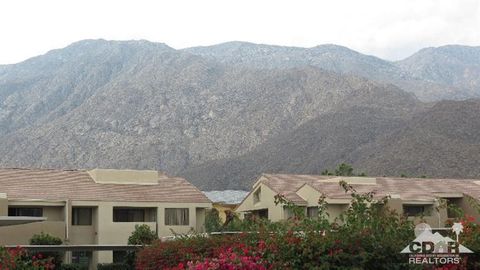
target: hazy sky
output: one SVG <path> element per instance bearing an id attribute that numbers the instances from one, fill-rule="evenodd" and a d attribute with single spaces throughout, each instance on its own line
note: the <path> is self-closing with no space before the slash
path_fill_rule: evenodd
<path id="1" fill-rule="evenodd" d="M 247 0 L 182 0 L 169 1 L 123 0 L 1 0 L 0 5 L 0 64 L 15 63 L 36 55 L 42 54 L 52 49 L 64 47 L 73 42 L 89 38 L 99 38 L 120 40 L 131 39 L 144 39 L 165 43 L 174 48 L 181 48 L 200 45 L 208 45 L 235 40 L 272 44 L 308 47 L 328 43 L 340 44 L 362 52 L 388 59 L 403 58 L 424 47 L 448 44 L 480 45 L 480 0 L 351 0 L 317 1 Z"/>

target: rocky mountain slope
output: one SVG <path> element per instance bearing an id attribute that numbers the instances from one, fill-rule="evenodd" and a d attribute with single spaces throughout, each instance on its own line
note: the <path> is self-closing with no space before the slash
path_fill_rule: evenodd
<path id="1" fill-rule="evenodd" d="M 417 176 L 425 175 L 431 177 L 480 178 L 480 99 L 461 101 L 441 101 L 429 109 L 416 115 L 402 127 L 393 131 L 386 136 L 382 136 L 374 142 L 364 145 L 351 153 L 351 159 L 356 167 L 363 168 L 373 175 L 380 175 L 388 173 L 395 175 L 403 174 Z"/>
<path id="2" fill-rule="evenodd" d="M 373 109 L 360 106 L 312 120 L 304 124 L 294 131 L 283 134 L 260 145 L 252 151 L 238 157 L 213 161 L 189 169 L 183 174 L 196 184 L 205 187 L 223 185 L 229 188 L 247 189 L 262 172 L 318 174 L 325 169 L 333 170 L 339 163 L 346 162 L 352 164 L 357 172 L 375 176 L 389 175 L 398 176 L 404 174 L 414 177 L 426 176 L 433 177 L 478 178 L 480 174 L 480 162 L 478 158 L 480 151 L 480 100 L 469 100 L 467 101 L 443 101 L 433 106 L 423 106 L 406 117 L 398 117 L 397 113 L 383 109 Z"/>
<path id="3" fill-rule="evenodd" d="M 312 48 L 289 47 L 266 45 L 243 42 L 230 42 L 211 46 L 184 49 L 191 53 L 231 65 L 239 65 L 249 67 L 268 68 L 272 69 L 297 67 L 309 65 L 342 74 L 352 74 L 370 79 L 393 84 L 407 91 L 414 93 L 423 101 L 436 101 L 444 99 L 463 99 L 475 97 L 480 97 L 480 85 L 478 84 L 480 47 L 458 46 L 460 45 L 425 49 L 402 61 L 394 62 L 387 61 L 373 56 L 365 55 L 344 47 L 330 44 L 317 46 Z"/>
<path id="4" fill-rule="evenodd" d="M 406 140 L 416 132 L 422 132 L 427 140 L 436 134 L 439 119 L 449 119 L 457 124 L 457 119 L 433 109 L 445 103 L 421 103 L 412 93 L 432 93 L 434 97 L 459 98 L 468 83 L 460 84 L 461 76 L 456 76 L 455 82 L 429 78 L 425 73 L 412 71 L 414 59 L 393 63 L 333 45 L 324 45 L 309 49 L 261 45 L 234 42 L 216 46 L 176 50 L 165 45 L 146 41 L 119 41 L 85 40 L 14 65 L 0 66 L 0 166 L 18 167 L 91 168 L 97 167 L 151 169 L 166 170 L 169 174 L 186 176 L 202 189 L 247 188 L 251 178 L 262 171 L 278 171 L 300 173 L 317 173 L 340 162 L 350 162 L 369 173 L 384 174 L 401 172 L 407 174 L 439 172 L 442 162 L 432 162 L 416 169 L 407 164 L 418 162 L 418 158 L 406 150 L 402 160 L 406 167 L 395 167 L 389 161 L 392 155 L 407 146 Z M 455 132 L 475 136 L 475 132 L 460 124 L 454 133 L 442 139 L 441 144 L 446 153 L 462 143 Z M 427 129 L 416 129 L 400 138 L 392 137 L 419 120 L 422 115 L 430 115 L 429 121 L 436 124 Z M 472 176 L 476 171 L 467 172 L 468 162 L 456 162 L 458 176 Z M 454 152 L 450 158 L 475 158 L 475 153 Z M 458 115 L 466 114 L 465 121 L 469 121 L 470 106 L 457 107 Z M 468 95 L 477 95 L 473 86 Z M 439 134 L 443 136 L 448 131 L 443 127 Z M 424 151 L 435 158 L 435 151 Z M 461 67 L 449 72 L 459 74 Z M 421 144 L 412 147 L 429 149 Z M 385 155 L 377 154 L 385 147 Z M 464 65 L 473 65 L 465 60 Z"/>
<path id="5" fill-rule="evenodd" d="M 453 87 L 448 91 L 446 91 L 441 94 L 445 99 L 462 99 L 470 97 L 479 97 L 480 87 L 480 47 L 476 47 L 453 45 L 449 45 L 436 48 L 426 48 L 421 50 L 417 53 L 403 60 L 396 63 L 398 67 L 409 72 L 414 78 L 418 78 L 430 82 Z M 448 90 L 447 86 L 445 89 Z"/>
<path id="6" fill-rule="evenodd" d="M 361 104 L 374 107 L 385 106 L 408 110 L 417 102 L 412 96 L 394 87 L 351 76 L 342 76 L 312 67 L 285 69 L 254 69 L 225 65 L 184 52 L 171 49 L 163 45 L 143 42 L 139 44 L 101 41 L 85 41 L 14 66 L 2 76 L 0 121 L 3 133 L 0 151 L 0 162 L 5 166 L 90 167 L 114 167 L 155 168 L 174 173 L 209 160 L 230 157 L 250 150 L 270 137 L 295 128 L 305 122 L 328 112 Z"/>

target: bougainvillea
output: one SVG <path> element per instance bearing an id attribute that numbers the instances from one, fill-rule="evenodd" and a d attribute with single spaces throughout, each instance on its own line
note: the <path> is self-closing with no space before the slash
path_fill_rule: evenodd
<path id="1" fill-rule="evenodd" d="M 350 187 L 343 183 L 346 191 L 351 193 L 352 202 L 349 208 L 334 222 L 329 221 L 326 211 L 325 196 L 319 199 L 318 218 L 308 218 L 304 216 L 304 211 L 289 202 L 281 195 L 276 196 L 275 202 L 288 208 L 293 215 L 289 220 L 275 223 L 262 220 L 257 220 L 244 226 L 247 230 L 236 235 L 210 236 L 199 236 L 168 242 L 157 242 L 153 245 L 145 248 L 139 252 L 136 269 L 141 270 L 167 269 L 172 270 L 187 269 L 191 270 L 244 269 L 376 269 L 424 269 L 435 270 L 448 269 L 455 270 L 480 269 L 478 263 L 480 251 L 480 229 L 472 216 L 461 214 L 459 218 L 450 222 L 462 222 L 464 232 L 460 242 L 475 252 L 458 265 L 426 266 L 408 264 L 408 256 L 399 252 L 412 241 L 414 236 L 414 223 L 406 217 L 388 208 L 388 198 L 377 199 L 374 193 L 358 194 Z"/>
<path id="2" fill-rule="evenodd" d="M 23 248 L 18 247 L 16 248 L 7 249 L 5 248 L 0 248 L 0 270 L 52 270 L 55 268 L 55 264 L 53 262 L 53 258 L 49 257 L 45 257 L 41 254 L 37 254 L 32 256 Z"/>

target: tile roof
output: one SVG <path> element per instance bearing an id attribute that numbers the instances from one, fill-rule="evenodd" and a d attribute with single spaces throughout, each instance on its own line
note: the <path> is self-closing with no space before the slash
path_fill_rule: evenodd
<path id="1" fill-rule="evenodd" d="M 158 184 L 154 185 L 120 184 L 97 184 L 86 170 L 65 170 L 31 169 L 5 168 L 7 169 L 0 169 L 0 193 L 7 193 L 8 199 L 29 200 L 66 200 L 105 201 L 154 202 L 193 203 L 210 203 L 210 200 L 200 191 L 194 186 L 184 179 L 177 177 L 169 177 L 159 173 L 159 177 Z"/>
<path id="2" fill-rule="evenodd" d="M 296 193 L 297 190 L 306 183 L 309 183 L 314 181 L 323 180 L 327 179 L 332 177 L 325 176 L 305 175 L 272 174 L 263 174 L 263 179 L 265 179 L 260 182 L 266 185 L 271 189 L 276 192 L 285 195 L 286 199 L 292 202 L 301 204 L 306 202 L 298 195 Z"/>
<path id="3" fill-rule="evenodd" d="M 274 191 L 285 195 L 287 199 L 295 203 L 304 204 L 305 202 L 296 192 L 304 185 L 309 185 L 320 192 L 325 194 L 329 198 L 350 198 L 350 195 L 345 193 L 344 189 L 338 184 L 339 179 L 343 179 L 349 183 L 358 193 L 363 193 L 375 191 L 375 197 L 382 197 L 388 195 L 398 195 L 404 200 L 432 200 L 436 197 L 438 193 L 456 193 L 465 194 L 480 200 L 480 181 L 472 179 L 443 179 L 421 178 L 399 178 L 377 177 L 375 178 L 367 177 L 362 184 L 362 178 L 356 177 L 348 177 L 309 175 L 275 174 L 263 174 L 259 183 L 263 183 L 269 187 Z"/>

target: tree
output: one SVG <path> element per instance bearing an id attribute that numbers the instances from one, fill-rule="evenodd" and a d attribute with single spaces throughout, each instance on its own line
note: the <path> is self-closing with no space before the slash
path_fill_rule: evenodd
<path id="1" fill-rule="evenodd" d="M 333 175 L 335 174 L 327 169 L 326 169 L 320 173 L 322 174 L 320 175 L 326 175 L 331 176 L 329 175 Z"/>
<path id="2" fill-rule="evenodd" d="M 156 232 L 152 230 L 147 224 L 143 224 L 141 225 L 135 225 L 135 229 L 129 237 L 128 240 L 128 245 L 141 245 L 143 246 L 150 245 L 156 240 L 158 240 L 158 236 Z M 135 269 L 136 251 L 129 251 L 125 253 L 124 262 L 123 260 L 124 265 L 120 266 L 130 269 Z M 120 267 L 119 265 L 114 265 L 116 266 L 111 266 L 116 269 Z"/>
<path id="3" fill-rule="evenodd" d="M 41 234 L 34 234 L 30 240 L 30 245 L 60 245 L 62 244 L 62 240 L 58 237 L 53 236 L 43 232 L 39 233 Z M 53 262 L 55 265 L 55 269 L 57 269 L 61 267 L 63 254 L 62 252 L 44 252 L 42 255 L 53 258 Z"/>
<path id="4" fill-rule="evenodd" d="M 221 230 L 222 226 L 218 210 L 214 208 L 210 209 L 212 210 L 207 211 L 205 219 L 205 228 L 207 232 L 216 232 Z"/>
<path id="5" fill-rule="evenodd" d="M 156 232 L 152 230 L 151 229 L 148 225 L 144 224 L 140 225 L 135 225 L 135 229 L 132 233 L 130 237 L 128 239 L 128 244 L 131 245 L 149 245 L 153 243 L 153 241 L 157 240 L 158 236 Z"/>
<path id="6" fill-rule="evenodd" d="M 341 163 L 337 168 L 335 171 L 335 175 L 340 176 L 353 176 L 353 169 L 351 165 L 345 163 Z"/>

